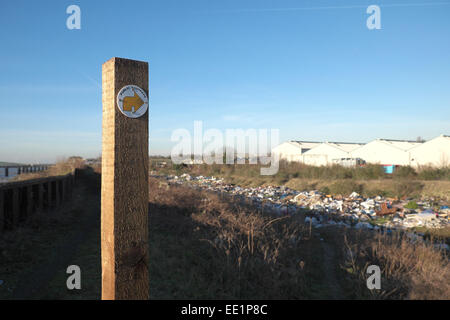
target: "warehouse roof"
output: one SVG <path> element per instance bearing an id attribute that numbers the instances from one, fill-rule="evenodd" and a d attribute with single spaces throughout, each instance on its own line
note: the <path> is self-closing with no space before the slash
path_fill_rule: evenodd
<path id="1" fill-rule="evenodd" d="M 380 141 L 395 147 L 404 151 L 406 151 L 416 146 L 423 144 L 423 142 L 414 141 L 408 140 L 402 140 L 384 139 L 376 139 L 376 141 Z"/>
<path id="2" fill-rule="evenodd" d="M 321 144 L 321 142 L 307 141 L 297 141 L 291 140 L 293 141 L 288 141 L 291 143 L 300 147 L 305 148 L 314 148 L 316 146 Z"/>
<path id="3" fill-rule="evenodd" d="M 364 145 L 363 143 L 356 143 L 338 142 L 325 142 L 329 145 L 331 145 L 340 149 L 346 152 L 350 152 Z"/>

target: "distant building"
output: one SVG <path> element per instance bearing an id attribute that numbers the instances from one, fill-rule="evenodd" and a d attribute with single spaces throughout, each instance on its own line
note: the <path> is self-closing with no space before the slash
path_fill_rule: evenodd
<path id="1" fill-rule="evenodd" d="M 288 141 L 283 143 L 272 149 L 272 152 L 278 154 L 280 160 L 292 161 L 296 161 L 300 162 L 303 161 L 302 155 L 313 148 L 321 144 L 320 142 L 302 141 Z"/>
<path id="2" fill-rule="evenodd" d="M 414 147 L 422 144 L 422 142 L 403 140 L 381 139 L 376 139 L 351 152 L 352 157 L 364 159 L 367 163 L 371 163 L 385 165 L 410 165 L 410 155 L 409 150 Z"/>
<path id="3" fill-rule="evenodd" d="M 278 153 L 280 160 L 302 162 L 309 165 L 319 166 L 337 164 L 348 166 L 359 165 L 366 163 L 378 164 L 386 166 L 423 166 L 428 165 L 436 167 L 441 167 L 450 166 L 450 136 L 446 135 L 441 135 L 431 140 L 427 141 L 418 138 L 416 141 L 406 140 L 380 139 L 374 140 L 366 144 L 341 142 L 326 142 L 296 141 L 288 141 L 279 145 L 272 150 L 273 153 Z"/>
<path id="4" fill-rule="evenodd" d="M 326 142 L 320 144 L 313 148 L 305 152 L 302 156 L 302 160 L 305 164 L 318 166 L 327 165 L 337 164 L 341 164 L 342 160 L 340 159 L 347 159 L 351 157 L 350 153 L 354 150 L 362 146 L 364 144 L 357 143 L 335 142 Z"/>
<path id="5" fill-rule="evenodd" d="M 437 137 L 424 143 L 414 147 L 409 150 L 410 156 L 410 164 L 413 166 L 421 166 L 428 165 L 436 167 L 444 167 L 450 165 L 450 136 L 441 135 Z"/>

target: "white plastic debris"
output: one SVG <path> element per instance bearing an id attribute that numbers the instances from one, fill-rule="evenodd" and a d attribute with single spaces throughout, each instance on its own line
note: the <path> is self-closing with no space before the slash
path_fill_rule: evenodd
<path id="1" fill-rule="evenodd" d="M 239 186 L 227 184 L 223 180 L 216 177 L 194 176 L 185 173 L 179 176 L 166 176 L 169 183 L 182 184 L 188 184 L 194 187 L 228 194 L 243 201 L 247 201 L 266 212 L 271 212 L 278 215 L 292 215 L 302 211 L 308 210 L 310 215 L 315 215 L 314 220 L 307 218 L 306 223 L 312 221 L 314 225 L 351 227 L 351 223 L 359 228 L 379 230 L 384 227 L 406 229 L 421 226 L 429 228 L 441 228 L 449 225 L 449 218 L 450 210 L 446 204 L 442 205 L 437 213 L 432 210 L 432 202 L 427 200 L 417 201 L 418 209 L 411 210 L 403 207 L 408 201 L 397 201 L 393 206 L 389 200 L 381 196 L 365 198 L 356 192 L 352 192 L 348 197 L 334 197 L 322 193 L 316 190 L 304 191 L 298 191 L 282 186 L 267 186 L 252 188 L 246 188 Z M 377 212 L 385 202 L 398 209 L 394 214 L 378 217 Z M 369 224 L 378 221 L 380 227 Z M 321 216 L 326 218 L 320 220 Z"/>

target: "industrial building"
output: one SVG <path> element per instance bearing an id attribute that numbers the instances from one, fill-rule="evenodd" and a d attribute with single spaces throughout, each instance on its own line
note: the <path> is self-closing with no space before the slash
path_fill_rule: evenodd
<path id="1" fill-rule="evenodd" d="M 424 143 L 409 150 L 410 156 L 410 164 L 413 166 L 424 166 L 445 167 L 450 165 L 450 136 L 442 135 L 437 137 Z"/>
<path id="2" fill-rule="evenodd" d="M 280 160 L 293 161 L 303 162 L 302 156 L 304 153 L 321 144 L 321 142 L 301 141 L 288 141 L 279 145 L 271 151 L 278 154 Z"/>
<path id="3" fill-rule="evenodd" d="M 351 157 L 364 159 L 368 163 L 376 163 L 384 165 L 410 165 L 410 157 L 409 150 L 414 147 L 422 144 L 422 142 L 401 140 L 383 139 L 376 139 L 351 152 Z"/>
<path id="4" fill-rule="evenodd" d="M 302 159 L 305 164 L 318 166 L 336 164 L 341 162 L 341 159 L 346 159 L 351 157 L 351 152 L 356 149 L 362 146 L 363 144 L 356 143 L 336 142 L 325 142 L 307 151 L 302 155 L 303 159 Z"/>
<path id="5" fill-rule="evenodd" d="M 437 167 L 441 167 L 450 165 L 450 136 L 442 135 L 426 142 L 420 141 L 399 140 L 387 139 L 376 139 L 366 144 L 342 142 L 322 142 L 300 141 L 287 141 L 274 148 L 272 151 L 279 154 L 280 160 L 304 162 L 305 164 L 318 166 L 335 164 L 352 163 L 370 163 L 388 166 L 405 166 L 409 165 L 414 166 L 429 165 Z"/>

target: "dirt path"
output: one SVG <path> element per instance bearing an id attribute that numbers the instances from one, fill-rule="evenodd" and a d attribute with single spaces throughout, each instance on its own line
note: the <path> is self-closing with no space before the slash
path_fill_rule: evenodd
<path id="1" fill-rule="evenodd" d="M 320 243 L 322 243 L 323 255 L 323 260 L 324 280 L 325 284 L 328 289 L 327 291 L 328 297 L 324 297 L 324 298 L 336 300 L 337 299 L 343 299 L 343 292 L 342 292 L 337 274 L 338 263 L 334 246 L 328 243 L 325 240 Z"/>
<path id="2" fill-rule="evenodd" d="M 47 288 L 52 279 L 58 274 L 64 274 L 68 266 L 74 263 L 74 256 L 77 250 L 86 240 L 91 231 L 100 226 L 100 198 L 96 178 L 93 173 L 88 171 L 82 173 L 77 179 L 73 200 L 65 206 L 74 206 L 70 209 L 80 212 L 79 219 L 73 224 L 69 234 L 66 235 L 63 241 L 55 245 L 51 253 L 41 264 L 33 266 L 33 272 L 29 272 L 25 273 L 12 293 L 10 299 L 39 299 L 47 294 Z M 64 204 L 59 210 L 64 214 Z M 64 290 L 65 283 L 60 283 Z"/>

